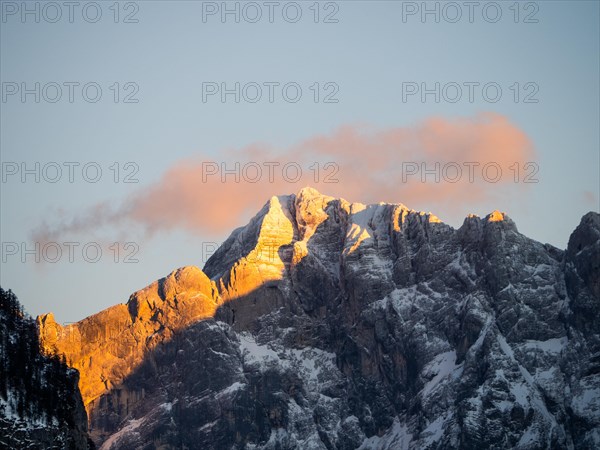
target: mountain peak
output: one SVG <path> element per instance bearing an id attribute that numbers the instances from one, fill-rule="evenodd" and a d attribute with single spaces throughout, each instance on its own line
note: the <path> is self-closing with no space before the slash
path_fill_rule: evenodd
<path id="1" fill-rule="evenodd" d="M 508 218 L 505 213 L 501 212 L 497 210 L 494 210 L 494 211 L 486 216 L 486 220 L 489 222 L 496 222 L 505 221 L 505 218 Z"/>
<path id="2" fill-rule="evenodd" d="M 298 191 L 297 196 L 298 197 L 308 198 L 319 197 L 324 196 L 318 190 L 310 186 L 306 186 L 304 187 Z"/>

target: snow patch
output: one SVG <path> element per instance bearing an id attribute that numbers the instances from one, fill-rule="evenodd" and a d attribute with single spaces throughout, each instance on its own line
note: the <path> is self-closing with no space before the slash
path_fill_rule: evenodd
<path id="1" fill-rule="evenodd" d="M 539 350 L 544 352 L 555 353 L 560 353 L 564 349 L 568 342 L 568 337 L 562 337 L 560 338 L 555 338 L 544 341 L 528 340 L 522 345 L 523 350 Z"/>
<path id="2" fill-rule="evenodd" d="M 235 382 L 234 383 L 221 391 L 217 394 L 217 398 L 218 397 L 231 394 L 236 392 L 239 390 L 243 389 L 245 387 L 245 383 Z"/>
<path id="3" fill-rule="evenodd" d="M 434 443 L 439 441 L 443 437 L 444 431 L 444 426 L 451 417 L 451 414 L 450 417 L 439 417 L 430 423 L 421 434 L 424 438 L 421 445 L 423 447 L 428 447 Z"/>
<path id="4" fill-rule="evenodd" d="M 122 428 L 116 433 L 110 436 L 102 445 L 99 450 L 111 450 L 114 444 L 118 443 L 119 439 L 120 439 L 129 433 L 133 433 L 140 434 L 135 430 L 143 423 L 144 419 L 133 419 L 129 420 L 128 424 Z"/>
<path id="5" fill-rule="evenodd" d="M 426 383 L 421 392 L 424 397 L 428 395 L 446 378 L 453 374 L 455 379 L 459 376 L 462 365 L 456 365 L 456 360 L 457 356 L 455 351 L 449 351 L 438 355 L 429 363 L 425 367 L 423 370 L 423 375 L 428 378 L 428 377 L 433 375 L 433 377 Z"/>
<path id="6" fill-rule="evenodd" d="M 407 425 L 405 424 L 401 424 L 396 417 L 393 424 L 387 432 L 382 436 L 373 436 L 364 440 L 361 446 L 356 450 L 409 450 L 412 440 L 412 436 Z"/>

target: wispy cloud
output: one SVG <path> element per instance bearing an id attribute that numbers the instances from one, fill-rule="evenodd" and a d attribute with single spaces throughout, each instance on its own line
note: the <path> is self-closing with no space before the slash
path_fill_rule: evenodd
<path id="1" fill-rule="evenodd" d="M 599 204 L 599 200 L 597 196 L 594 192 L 588 191 L 584 191 L 582 195 L 583 195 L 583 199 L 586 205 L 590 206 L 591 207 L 598 208 Z"/>
<path id="2" fill-rule="evenodd" d="M 401 202 L 415 208 L 423 204 L 440 206 L 436 214 L 461 212 L 474 203 L 489 202 L 491 209 L 504 188 L 523 189 L 524 165 L 536 159 L 533 145 L 525 133 L 502 115 L 487 113 L 468 118 L 447 119 L 438 117 L 428 119 L 415 126 L 380 129 L 355 125 L 343 126 L 329 134 L 315 135 L 284 150 L 276 151 L 267 144 L 254 144 L 240 149 L 224 152 L 222 161 L 203 155 L 177 162 L 155 183 L 140 189 L 117 206 L 100 203 L 70 217 L 56 215 L 35 228 L 33 238 L 37 241 L 49 241 L 79 233 L 88 233 L 105 226 L 120 228 L 136 225 L 149 234 L 177 229 L 208 235 L 222 235 L 242 223 L 273 195 L 296 192 L 301 187 L 310 185 L 330 195 L 343 197 L 353 201 L 378 201 Z M 515 167 L 521 171 L 515 181 Z M 498 179 L 497 167 L 503 171 Z M 458 177 L 457 166 L 463 171 Z M 428 171 L 423 182 L 424 168 Z M 221 162 L 229 172 L 224 173 Z M 441 180 L 435 182 L 436 172 Z M 487 163 L 487 173 L 482 172 Z"/>

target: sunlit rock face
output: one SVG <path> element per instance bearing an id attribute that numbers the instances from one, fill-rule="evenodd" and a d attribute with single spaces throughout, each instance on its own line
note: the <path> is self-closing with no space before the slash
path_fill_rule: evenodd
<path id="1" fill-rule="evenodd" d="M 217 306 L 218 297 L 214 283 L 197 267 L 186 267 L 175 271 L 166 277 L 133 294 L 127 303 L 114 306 L 74 324 L 63 327 L 55 322 L 51 314 L 38 317 L 41 343 L 46 352 L 65 354 L 68 364 L 80 372 L 79 388 L 90 419 L 90 425 L 94 426 L 97 418 L 96 409 L 98 397 L 107 392 L 112 392 L 143 360 L 147 353 L 161 343 L 170 339 L 174 332 L 181 329 L 198 320 L 213 316 Z M 124 394 L 118 401 L 117 409 L 127 413 L 129 404 L 133 405 L 142 394 L 142 390 Z"/>
<path id="2" fill-rule="evenodd" d="M 81 371 L 81 391 L 88 408 L 92 433 L 104 450 L 144 448 L 263 449 L 596 448 L 600 447 L 600 330 L 596 319 L 600 300 L 600 225 L 598 213 L 585 215 L 565 251 L 525 238 L 506 214 L 495 211 L 483 219 L 470 215 L 457 231 L 430 214 L 414 211 L 401 204 L 363 205 L 329 197 L 307 187 L 295 195 L 273 197 L 246 226 L 235 230 L 203 268 L 184 268 L 132 295 L 130 300 L 66 328 L 57 329 L 49 315 L 40 319 L 45 349 L 65 353 L 70 364 Z"/>

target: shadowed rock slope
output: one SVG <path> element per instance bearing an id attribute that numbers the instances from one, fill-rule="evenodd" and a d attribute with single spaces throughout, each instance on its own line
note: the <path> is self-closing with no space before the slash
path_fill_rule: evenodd
<path id="1" fill-rule="evenodd" d="M 25 314 L 17 298 L 10 290 L 6 291 L 0 288 L 0 449 L 61 450 L 76 450 L 91 449 L 95 448 L 87 433 L 87 418 L 78 387 L 78 372 L 67 367 L 57 356 L 47 357 L 41 354 L 35 321 Z"/>

